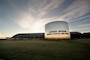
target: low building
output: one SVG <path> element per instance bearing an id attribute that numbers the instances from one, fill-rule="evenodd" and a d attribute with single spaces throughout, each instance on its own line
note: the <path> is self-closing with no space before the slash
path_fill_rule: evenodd
<path id="1" fill-rule="evenodd" d="M 44 39 L 44 33 L 21 33 L 23 34 L 18 34 L 14 35 L 11 39 L 15 39 L 13 40 L 20 39 Z"/>

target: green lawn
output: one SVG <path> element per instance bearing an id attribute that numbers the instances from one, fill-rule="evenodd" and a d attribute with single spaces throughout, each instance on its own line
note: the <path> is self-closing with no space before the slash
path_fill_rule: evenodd
<path id="1" fill-rule="evenodd" d="M 15 40 L 17 41 L 13 40 L 1 40 L 0 43 L 0 60 L 90 60 L 89 57 L 90 59 L 90 48 L 89 50 L 90 46 L 90 41 L 89 39 L 87 40 L 65 40 L 57 41 L 53 41 L 47 40 L 49 41 L 45 40 Z"/>

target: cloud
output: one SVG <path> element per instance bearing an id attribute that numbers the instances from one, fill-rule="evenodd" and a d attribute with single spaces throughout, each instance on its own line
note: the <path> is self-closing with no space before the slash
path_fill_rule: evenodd
<path id="1" fill-rule="evenodd" d="M 36 31 L 37 32 L 44 31 L 44 28 L 45 24 L 51 21 L 54 21 L 52 20 L 56 17 L 46 18 L 43 19 L 42 17 L 50 11 L 56 8 L 58 8 L 59 5 L 63 3 L 64 0 L 48 0 L 50 1 L 46 0 L 33 0 L 29 2 L 31 3 L 27 5 L 30 6 L 26 8 L 28 9 L 24 11 L 20 10 L 18 10 L 17 13 L 19 17 L 16 19 L 15 20 L 15 21 L 21 28 L 26 29 L 30 29 L 30 31 L 35 32 Z"/>
<path id="2" fill-rule="evenodd" d="M 89 26 L 90 28 L 90 21 L 89 20 L 85 20 L 83 19 L 82 21 L 78 21 L 74 23 L 74 21 L 72 25 L 71 23 L 70 30 L 72 31 L 85 32 L 87 31 L 88 33 L 90 30 Z"/>
<path id="3" fill-rule="evenodd" d="M 84 19 L 90 17 L 90 15 L 85 15 L 87 16 L 78 17 L 80 18 L 72 19 L 74 20 L 69 22 L 72 22 Z M 87 20 L 82 20 L 84 21 L 80 21 L 83 22 Z"/>
<path id="4" fill-rule="evenodd" d="M 32 0 L 34 1 L 30 2 L 31 3 L 30 8 L 30 10 L 34 11 L 32 12 L 40 13 L 38 15 L 42 16 L 46 14 L 50 11 L 54 9 L 60 7 L 58 6 L 64 2 L 64 0 Z"/>
<path id="5" fill-rule="evenodd" d="M 80 17 L 86 14 L 86 13 L 90 12 L 90 4 L 89 4 L 90 0 L 77 0 L 72 3 L 72 4 L 69 5 L 68 8 L 65 9 L 66 9 L 62 11 L 60 15 L 57 15 L 56 16 L 53 14 L 54 16 L 53 17 L 45 17 L 50 12 L 52 12 L 53 13 L 52 10 L 55 10 L 55 9 L 61 9 L 63 7 L 64 4 L 63 3 L 66 0 L 30 0 L 30 1 L 29 0 L 27 6 L 26 5 L 25 6 L 23 5 L 23 6 L 21 5 L 20 6 L 18 4 L 16 5 L 16 2 L 15 3 L 14 2 L 11 4 L 13 6 L 13 8 L 15 8 L 16 11 L 15 12 L 18 17 L 15 19 L 15 21 L 19 26 L 24 29 L 29 29 L 31 32 L 43 32 L 44 31 L 44 27 L 46 23 L 51 22 L 51 21 L 57 21 L 58 20 L 58 21 L 62 21 L 63 20 L 64 21 L 70 22 L 75 20 L 75 21 L 80 19 L 83 19 L 84 17 Z M 60 11 L 56 11 L 58 14 Z M 20 9 L 20 6 L 22 6 Z M 44 16 L 45 18 L 43 18 Z M 79 16 L 80 18 L 78 18 Z M 59 6 L 62 6 L 62 7 Z M 24 7 L 26 7 L 24 8 Z M 19 7 L 18 7 L 19 6 Z M 77 18 L 78 18 L 78 19 Z"/>
<path id="6" fill-rule="evenodd" d="M 76 29 L 76 28 L 80 29 L 84 27 L 84 28 L 87 27 L 85 28 L 90 27 L 90 24 L 81 24 L 83 25 L 78 25 L 72 28 Z"/>
<path id="7" fill-rule="evenodd" d="M 61 16 L 63 18 L 69 21 L 73 20 L 74 19 L 82 16 L 89 12 L 90 12 L 90 3 L 89 5 L 90 0 L 77 0 L 72 4 L 64 11 L 65 13 L 65 14 Z"/>
<path id="8" fill-rule="evenodd" d="M 89 29 L 90 25 L 90 24 L 85 25 L 87 24 L 76 27 L 73 28 L 69 31 L 77 31 L 82 33 L 85 32 L 90 32 L 90 27 Z"/>
<path id="9" fill-rule="evenodd" d="M 17 23 L 23 28 L 30 28 L 28 27 L 34 23 L 34 17 L 32 15 L 25 13 L 21 13 L 20 17 L 16 20 L 15 19 L 16 23 Z"/>

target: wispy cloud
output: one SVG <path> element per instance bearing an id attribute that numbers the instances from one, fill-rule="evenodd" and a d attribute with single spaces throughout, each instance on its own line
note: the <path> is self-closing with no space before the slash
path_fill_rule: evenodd
<path id="1" fill-rule="evenodd" d="M 44 25 L 49 22 L 53 20 L 55 17 L 47 18 L 43 18 L 45 19 L 41 18 L 48 13 L 50 11 L 54 9 L 59 7 L 59 5 L 63 3 L 64 0 L 48 0 L 50 1 L 46 0 L 33 0 L 29 2 L 31 3 L 27 5 L 30 6 L 26 8 L 29 10 L 21 11 L 17 11 L 19 15 L 18 14 L 19 18 L 18 18 L 14 21 L 18 24 L 19 24 L 20 27 L 21 25 L 21 28 L 31 29 L 29 30 L 33 32 L 37 31 L 35 32 L 40 32 L 44 31 Z"/>
<path id="2" fill-rule="evenodd" d="M 85 18 L 80 16 L 82 16 L 89 12 L 90 12 L 90 3 L 89 5 L 90 0 L 77 0 L 73 2 L 73 3 L 68 6 L 69 7 L 62 11 L 63 12 L 59 11 L 55 11 L 58 13 L 60 12 L 62 13 L 59 15 L 54 15 L 54 13 L 52 17 L 47 17 L 44 16 L 47 16 L 48 13 L 52 12 L 53 14 L 52 10 L 59 9 L 61 9 L 63 7 L 62 5 L 65 5 L 62 3 L 66 0 L 31 0 L 29 1 L 28 2 L 27 6 L 24 6 L 20 8 L 20 6 L 18 7 L 19 6 L 15 4 L 18 2 L 14 1 L 15 2 L 11 1 L 9 2 L 13 2 L 11 4 L 16 11 L 15 12 L 17 15 L 18 16 L 15 20 L 15 21 L 20 27 L 24 29 L 28 29 L 32 32 L 43 32 L 44 31 L 44 27 L 46 23 L 53 21 L 59 20 L 60 21 L 61 20 L 69 22 L 74 21 L 76 19 L 77 20 Z M 45 18 L 44 18 L 42 17 L 46 17 Z M 62 6 L 61 8 L 60 6 L 61 6 Z M 81 18 L 78 18 L 79 17 Z"/>
<path id="3" fill-rule="evenodd" d="M 65 14 L 61 16 L 63 18 L 69 21 L 73 20 L 74 19 L 84 15 L 89 12 L 90 12 L 90 3 L 89 5 L 90 0 L 77 0 L 67 8 L 64 12 L 67 12 Z"/>
<path id="4" fill-rule="evenodd" d="M 90 27 L 90 24 L 83 24 L 81 25 L 80 25 L 73 27 L 74 29 L 79 28 L 77 29 L 81 28 L 80 29 L 84 27 L 84 28 L 87 27 L 85 28 Z"/>

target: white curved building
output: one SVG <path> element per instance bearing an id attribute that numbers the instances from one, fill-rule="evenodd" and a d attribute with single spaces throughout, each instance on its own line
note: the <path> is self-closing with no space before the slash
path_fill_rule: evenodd
<path id="1" fill-rule="evenodd" d="M 45 39 L 70 39 L 70 34 L 69 30 L 68 23 L 64 21 L 55 21 L 53 22 L 47 23 L 45 26 Z"/>

